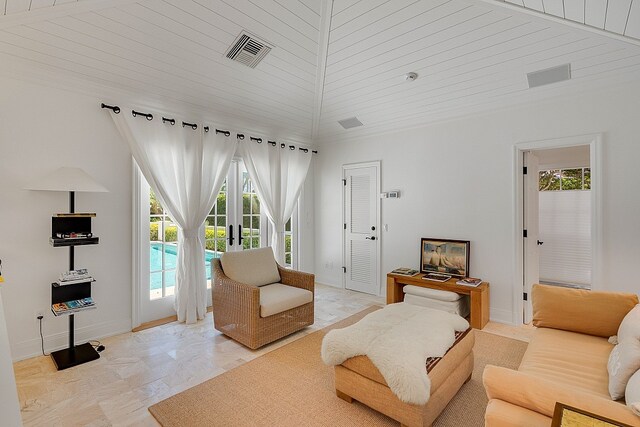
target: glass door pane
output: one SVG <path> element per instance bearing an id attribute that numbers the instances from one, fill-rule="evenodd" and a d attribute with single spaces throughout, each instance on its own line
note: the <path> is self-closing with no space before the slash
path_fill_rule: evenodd
<path id="1" fill-rule="evenodd" d="M 266 223 L 261 217 L 260 201 L 248 173 L 242 163 L 242 249 L 250 249 L 262 247 L 262 224 Z"/>
<path id="2" fill-rule="evenodd" d="M 211 287 L 211 259 L 218 258 L 227 250 L 227 208 L 228 180 L 225 181 L 217 197 L 216 202 L 205 221 L 205 265 L 207 277 L 208 287 Z"/>
<path id="3" fill-rule="evenodd" d="M 157 199 L 153 190 L 149 189 L 149 233 L 150 255 L 149 259 L 150 265 L 149 296 L 150 300 L 166 297 L 174 294 L 175 288 L 175 278 L 177 254 L 177 239 L 178 227 L 168 215 Z"/>

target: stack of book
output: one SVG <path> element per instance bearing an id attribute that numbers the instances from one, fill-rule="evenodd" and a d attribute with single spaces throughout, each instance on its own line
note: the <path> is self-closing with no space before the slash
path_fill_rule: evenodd
<path id="1" fill-rule="evenodd" d="M 72 313 L 88 309 L 95 308 L 95 304 L 92 298 L 88 297 L 82 299 L 53 304 L 51 308 L 54 315 L 58 316 L 60 315 Z"/>
<path id="2" fill-rule="evenodd" d="M 53 283 L 56 287 L 75 284 L 89 282 L 93 282 L 96 280 L 89 274 L 87 269 L 76 269 L 61 274 L 59 280 Z"/>
<path id="3" fill-rule="evenodd" d="M 402 267 L 401 268 L 397 268 L 390 273 L 393 274 L 405 276 L 414 276 L 420 273 L 419 272 L 419 271 L 414 269 Z"/>
<path id="4" fill-rule="evenodd" d="M 456 283 L 459 285 L 474 287 L 475 287 L 479 286 L 482 282 L 482 280 L 477 278 L 465 278 L 458 280 Z"/>

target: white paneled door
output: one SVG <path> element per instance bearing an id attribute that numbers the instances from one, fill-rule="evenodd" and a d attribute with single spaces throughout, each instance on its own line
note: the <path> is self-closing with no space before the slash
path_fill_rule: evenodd
<path id="1" fill-rule="evenodd" d="M 370 294 L 378 295 L 380 291 L 379 268 L 380 263 L 379 218 L 379 163 L 365 163 L 367 164 L 347 165 L 343 166 L 344 192 L 344 270 L 344 284 L 345 288 Z"/>

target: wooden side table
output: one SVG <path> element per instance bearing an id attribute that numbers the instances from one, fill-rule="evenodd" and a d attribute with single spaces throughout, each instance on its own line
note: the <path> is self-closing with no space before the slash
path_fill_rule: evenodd
<path id="1" fill-rule="evenodd" d="M 470 299 L 470 326 L 477 329 L 481 329 L 489 322 L 489 282 L 482 282 L 478 287 L 472 287 L 456 284 L 457 278 L 453 278 L 445 282 L 438 282 L 422 279 L 425 274 L 420 274 L 410 277 L 388 273 L 387 276 L 387 304 L 402 302 L 404 298 L 403 286 L 408 285 L 412 285 L 427 288 L 449 291 L 464 295 L 469 295 Z"/>

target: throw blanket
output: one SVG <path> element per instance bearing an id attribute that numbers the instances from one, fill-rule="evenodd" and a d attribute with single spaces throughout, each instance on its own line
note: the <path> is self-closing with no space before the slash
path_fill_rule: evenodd
<path id="1" fill-rule="evenodd" d="M 425 404 L 430 398 L 430 381 L 425 368 L 425 361 L 430 357 L 442 357 L 454 343 L 456 331 L 464 331 L 469 328 L 469 323 L 463 318 L 457 315 L 434 309 L 403 303 L 389 304 L 382 309 L 369 314 L 355 324 L 342 329 L 331 330 L 323 339 L 321 354 L 324 363 L 328 365 L 337 365 L 354 356 L 366 355 L 378 369 L 395 395 L 403 402 L 420 405 Z"/>

